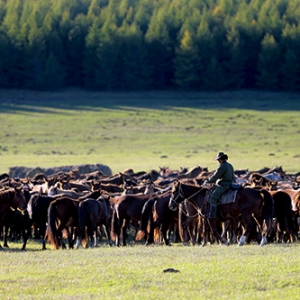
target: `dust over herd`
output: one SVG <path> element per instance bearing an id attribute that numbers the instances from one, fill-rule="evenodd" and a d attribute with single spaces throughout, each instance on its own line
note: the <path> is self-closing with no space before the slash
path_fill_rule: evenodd
<path id="1" fill-rule="evenodd" d="M 49 245 L 51 249 L 105 246 L 122 246 L 139 244 L 170 245 L 174 243 L 185 245 L 229 244 L 240 246 L 251 243 L 262 245 L 273 243 L 299 243 L 300 209 L 300 180 L 299 173 L 289 174 L 280 166 L 251 171 L 247 169 L 234 171 L 237 184 L 229 203 L 218 205 L 217 219 L 213 222 L 202 216 L 210 186 L 202 184 L 215 172 L 199 166 L 174 170 L 168 167 L 136 172 L 130 168 L 113 175 L 108 167 L 101 165 L 94 165 L 92 169 L 75 166 L 68 169 L 58 168 L 50 172 L 42 169 L 32 170 L 26 172 L 13 170 L 10 174 L 0 174 L 0 222 L 2 228 L 1 247 L 8 248 L 10 243 L 17 241 L 22 243 L 22 249 L 26 250 L 28 239 L 41 243 L 41 249 L 46 249 Z M 249 194 L 242 212 L 235 212 L 234 205 L 242 205 L 242 194 Z"/>

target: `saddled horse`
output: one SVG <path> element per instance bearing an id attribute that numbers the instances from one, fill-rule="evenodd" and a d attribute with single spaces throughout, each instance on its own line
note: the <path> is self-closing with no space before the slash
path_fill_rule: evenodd
<path id="1" fill-rule="evenodd" d="M 74 241 L 72 237 L 72 231 L 74 228 L 78 228 L 78 214 L 79 200 L 66 197 L 60 197 L 50 203 L 48 210 L 48 221 L 47 230 L 48 240 L 54 249 L 58 249 L 61 245 L 63 249 L 65 246 L 62 240 L 63 230 L 66 230 L 68 237 L 69 247 L 73 248 Z"/>
<path id="2" fill-rule="evenodd" d="M 240 246 L 244 245 L 245 241 L 253 228 L 253 219 L 254 219 L 262 235 L 261 246 L 265 245 L 267 242 L 267 235 L 271 230 L 273 214 L 273 200 L 269 192 L 265 190 L 257 190 L 249 188 L 242 188 L 237 190 L 236 201 L 231 203 L 223 204 L 219 204 L 217 212 L 217 218 L 221 221 L 233 218 L 241 214 L 244 230 L 238 244 Z M 201 216 L 209 212 L 209 204 L 206 198 L 208 188 L 201 186 L 202 187 L 186 184 L 178 181 L 173 184 L 171 199 L 170 197 L 169 207 L 174 210 L 178 209 L 178 205 L 184 201 L 189 201 L 198 208 L 198 211 Z M 207 219 L 213 233 L 217 241 L 220 243 L 228 244 L 228 241 L 220 235 L 217 229 L 217 219 Z M 263 221 L 265 225 L 262 230 L 262 225 Z"/>
<path id="3" fill-rule="evenodd" d="M 79 203 L 78 212 L 78 218 L 79 230 L 77 239 L 76 248 L 80 248 L 79 247 L 82 241 L 86 240 L 86 232 L 92 247 L 97 247 L 97 234 L 96 234 L 98 226 L 104 225 L 106 231 L 108 243 L 111 247 L 110 228 L 110 207 L 109 196 L 102 195 L 97 200 L 90 198 L 84 200 Z"/>
<path id="4" fill-rule="evenodd" d="M 8 221 L 7 218 L 8 213 L 12 210 L 17 210 L 21 212 L 24 215 L 27 209 L 27 203 L 22 190 L 22 187 L 19 188 L 15 187 L 17 188 L 12 188 L 0 190 L 0 225 L 1 229 L 5 224 L 4 223 Z M 6 234 L 6 230 L 4 230 L 4 234 Z M 4 237 L 4 241 L 6 239 L 5 235 Z M 1 244 L 0 247 L 2 247 Z M 8 248 L 7 244 L 6 245 Z"/>

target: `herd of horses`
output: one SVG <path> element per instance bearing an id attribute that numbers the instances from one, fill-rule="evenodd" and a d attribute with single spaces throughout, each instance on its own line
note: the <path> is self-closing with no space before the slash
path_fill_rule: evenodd
<path id="1" fill-rule="evenodd" d="M 8 247 L 8 240 L 19 240 L 23 241 L 22 250 L 26 249 L 28 239 L 34 239 L 41 242 L 43 250 L 50 244 L 53 249 L 64 248 L 95 247 L 100 243 L 106 243 L 111 246 L 126 246 L 131 237 L 131 242 L 137 243 L 170 245 L 170 242 L 205 246 L 209 243 L 244 245 L 246 243 L 256 243 L 262 246 L 268 243 L 291 243 L 299 240 L 300 212 L 300 181 L 299 174 L 286 174 L 282 167 L 266 168 L 252 172 L 246 169 L 235 171 L 236 183 L 222 198 L 218 206 L 217 219 L 205 219 L 205 215 L 209 210 L 208 197 L 214 186 L 203 184 L 206 178 L 215 173 L 199 166 L 192 169 L 184 168 L 174 170 L 164 167 L 146 172 L 134 172 L 131 168 L 107 177 L 100 171 L 82 175 L 76 169 L 69 172 L 59 172 L 50 176 L 40 173 L 31 178 L 10 178 L 8 174 L 0 174 L 0 222 L 3 247 Z"/>

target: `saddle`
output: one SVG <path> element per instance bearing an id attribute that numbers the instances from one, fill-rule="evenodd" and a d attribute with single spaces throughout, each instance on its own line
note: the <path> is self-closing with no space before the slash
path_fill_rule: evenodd
<path id="1" fill-rule="evenodd" d="M 241 185 L 237 184 L 232 184 L 230 188 L 230 189 L 223 193 L 220 199 L 220 203 L 218 204 L 225 204 L 232 203 L 236 201 L 236 197 L 238 190 L 239 190 L 243 187 Z"/>
<path id="2" fill-rule="evenodd" d="M 227 204 L 232 203 L 236 201 L 236 197 L 238 190 L 239 190 L 243 187 L 241 185 L 237 184 L 232 184 L 229 190 L 228 190 L 222 194 L 220 200 L 218 204 Z M 216 187 L 217 186 L 212 186 L 208 191 L 205 197 L 205 200 L 207 203 L 210 196 L 210 195 L 214 190 Z"/>

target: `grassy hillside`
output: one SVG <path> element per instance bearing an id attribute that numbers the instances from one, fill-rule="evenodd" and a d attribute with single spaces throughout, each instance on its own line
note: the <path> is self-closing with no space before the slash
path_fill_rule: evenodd
<path id="1" fill-rule="evenodd" d="M 174 169 L 182 167 L 206 166 L 211 170 L 216 168 L 216 162 L 212 159 L 218 151 L 226 151 L 235 169 L 246 168 L 253 170 L 266 166 L 282 165 L 284 170 L 292 173 L 300 171 L 300 141 L 298 137 L 300 130 L 300 95 L 249 91 L 214 93 L 151 92 L 131 93 L 109 93 L 87 92 L 79 90 L 69 90 L 55 93 L 11 90 L 0 90 L 0 120 L 2 127 L 0 134 L 0 172 L 7 172 L 12 166 L 46 167 L 87 163 L 101 163 L 109 166 L 114 173 L 130 167 L 137 171 L 168 166 Z"/>

